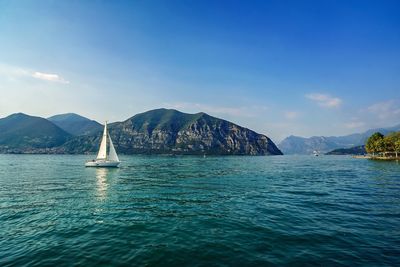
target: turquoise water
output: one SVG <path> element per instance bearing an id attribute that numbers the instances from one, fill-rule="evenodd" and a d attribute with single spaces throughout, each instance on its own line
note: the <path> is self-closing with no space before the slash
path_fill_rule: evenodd
<path id="1" fill-rule="evenodd" d="M 340 156 L 212 157 L 125 156 L 120 169 L 104 169 L 84 168 L 82 163 L 91 156 L 39 155 L 0 155 L 0 266 L 119 266 L 124 265 L 147 266 L 266 266 L 270 265 L 377 266 L 400 266 L 400 164 L 393 162 L 377 162 Z"/>

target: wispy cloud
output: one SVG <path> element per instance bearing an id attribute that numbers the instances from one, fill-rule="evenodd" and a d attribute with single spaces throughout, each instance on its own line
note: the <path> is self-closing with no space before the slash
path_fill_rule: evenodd
<path id="1" fill-rule="evenodd" d="M 287 111 L 285 112 L 284 113 L 284 117 L 287 119 L 291 120 L 295 119 L 299 117 L 300 113 L 296 111 Z"/>
<path id="2" fill-rule="evenodd" d="M 34 72 L 32 75 L 32 77 L 37 79 L 49 81 L 53 82 L 57 82 L 67 84 L 70 82 L 66 80 L 57 74 L 44 73 L 40 72 Z"/>
<path id="3" fill-rule="evenodd" d="M 345 127 L 349 129 L 355 129 L 360 128 L 366 125 L 365 124 L 365 123 L 361 121 L 350 121 L 352 122 L 345 123 L 344 126 Z"/>
<path id="4" fill-rule="evenodd" d="M 305 97 L 316 102 L 319 106 L 323 107 L 332 108 L 337 107 L 341 105 L 342 101 L 340 98 L 331 96 L 327 94 L 315 93 L 310 93 L 312 94 L 307 94 Z"/>
<path id="5" fill-rule="evenodd" d="M 24 78 L 29 77 L 41 80 L 60 83 L 67 84 L 70 82 L 61 76 L 58 74 L 51 73 L 47 73 L 35 71 L 28 69 L 23 68 L 4 64 L 0 64 L 0 75 L 6 76 L 8 78 L 13 80 L 17 80 L 26 77 Z"/>
<path id="6" fill-rule="evenodd" d="M 27 70 L 22 68 L 8 65 L 0 63 L 0 75 L 6 76 L 9 77 L 28 76 L 30 76 L 31 73 Z"/>
<path id="7" fill-rule="evenodd" d="M 367 111 L 375 115 L 379 118 L 382 119 L 399 118 L 400 116 L 400 105 L 399 101 L 392 100 L 388 100 L 388 101 L 379 102 L 372 105 L 367 108 Z"/>

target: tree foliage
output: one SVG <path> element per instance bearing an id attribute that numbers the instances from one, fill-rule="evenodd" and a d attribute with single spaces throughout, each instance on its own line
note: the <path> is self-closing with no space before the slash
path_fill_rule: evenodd
<path id="1" fill-rule="evenodd" d="M 379 132 L 375 132 L 377 133 L 372 134 L 368 139 L 365 146 L 368 153 L 374 153 L 379 152 L 381 143 L 381 139 L 382 140 L 384 136 Z"/>
<path id="2" fill-rule="evenodd" d="M 397 158 L 397 153 L 399 153 L 400 151 L 400 132 L 395 132 L 391 133 L 384 137 L 381 133 L 377 132 L 375 133 L 369 137 L 365 145 L 366 151 L 373 154 L 379 152 L 395 152 Z"/>

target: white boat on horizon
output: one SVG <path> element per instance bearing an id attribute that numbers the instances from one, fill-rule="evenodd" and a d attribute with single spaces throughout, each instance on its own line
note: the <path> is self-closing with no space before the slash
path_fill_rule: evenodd
<path id="1" fill-rule="evenodd" d="M 85 163 L 85 167 L 119 167 L 120 162 L 112 141 L 110 135 L 108 134 L 107 127 L 107 123 L 106 121 L 104 128 L 102 139 L 98 153 L 96 159 L 94 159 Z M 106 143 L 109 143 L 109 152 L 107 155 L 107 150 L 108 144 Z"/>

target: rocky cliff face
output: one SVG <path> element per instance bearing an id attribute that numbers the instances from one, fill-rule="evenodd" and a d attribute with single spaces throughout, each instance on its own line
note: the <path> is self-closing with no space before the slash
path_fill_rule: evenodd
<path id="1" fill-rule="evenodd" d="M 115 147 L 119 153 L 131 154 L 138 153 L 161 153 L 184 154 L 208 154 L 231 155 L 281 155 L 282 153 L 269 138 L 265 136 L 227 121 L 210 116 L 204 113 L 190 114 L 186 114 L 175 110 L 159 109 L 137 115 L 123 122 L 114 123 L 109 125 L 109 131 Z M 100 134 L 95 137 L 80 137 L 65 144 L 63 148 L 65 152 L 74 153 L 81 153 L 80 147 L 93 152 L 97 150 L 100 140 Z"/>

